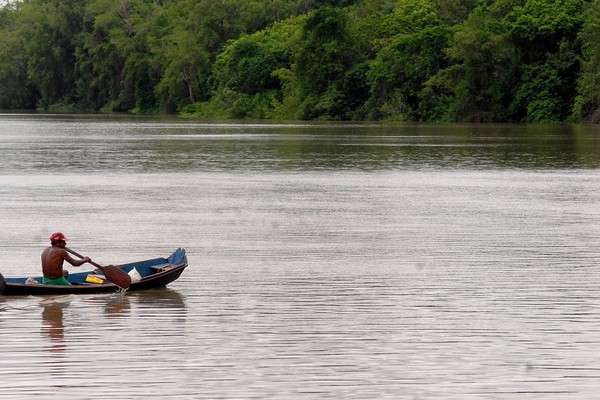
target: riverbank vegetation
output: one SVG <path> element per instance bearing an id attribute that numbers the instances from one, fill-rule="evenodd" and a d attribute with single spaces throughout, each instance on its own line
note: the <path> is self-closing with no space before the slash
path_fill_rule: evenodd
<path id="1" fill-rule="evenodd" d="M 38 109 L 56 111 L 157 112 L 177 113 L 202 118 L 253 118 L 323 120 L 493 121 L 498 122 L 600 122 L 600 0 L 71 0 L 26 0 L 10 2 L 0 9 L 0 109 Z"/>

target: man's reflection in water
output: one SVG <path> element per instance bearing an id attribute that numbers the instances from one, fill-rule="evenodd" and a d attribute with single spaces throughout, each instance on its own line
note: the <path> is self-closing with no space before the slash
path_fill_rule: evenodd
<path id="1" fill-rule="evenodd" d="M 64 340 L 63 310 L 69 306 L 69 302 L 49 301 L 43 303 L 44 307 L 42 313 L 42 335 L 48 338 L 49 345 L 48 350 L 58 356 L 62 356 L 66 348 L 66 344 Z"/>

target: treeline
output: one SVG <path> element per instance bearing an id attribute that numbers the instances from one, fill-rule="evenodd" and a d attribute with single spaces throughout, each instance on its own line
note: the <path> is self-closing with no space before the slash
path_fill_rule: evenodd
<path id="1" fill-rule="evenodd" d="M 11 2 L 0 9 L 0 109 L 38 109 L 60 111 L 107 111 L 179 113 L 204 118 L 258 118 L 283 119 L 539 122 L 600 122 L 600 0 L 72 0 L 28 0 Z"/>

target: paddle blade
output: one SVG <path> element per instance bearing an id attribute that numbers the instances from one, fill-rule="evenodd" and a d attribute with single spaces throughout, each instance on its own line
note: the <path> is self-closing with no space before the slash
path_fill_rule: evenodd
<path id="1" fill-rule="evenodd" d="M 112 265 L 109 265 L 101 268 L 107 280 L 124 289 L 128 289 L 131 284 L 131 278 L 129 274 L 117 267 Z"/>

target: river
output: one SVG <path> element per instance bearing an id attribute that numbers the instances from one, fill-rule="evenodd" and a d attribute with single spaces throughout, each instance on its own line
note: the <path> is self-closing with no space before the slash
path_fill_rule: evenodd
<path id="1" fill-rule="evenodd" d="M 190 265 L 181 277 L 164 289 L 145 292 L 80 296 L 0 297 L 0 399 L 144 399 L 152 397 L 178 399 L 593 399 L 600 389 L 600 190 L 600 126 L 340 123 L 273 123 L 251 122 L 210 123 L 170 118 L 84 115 L 0 114 L 0 263 L 3 276 L 38 276 L 40 254 L 54 230 L 66 233 L 70 247 L 104 265 L 167 256 L 178 247 L 186 248 Z"/>

